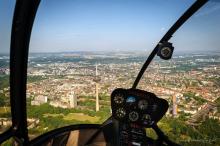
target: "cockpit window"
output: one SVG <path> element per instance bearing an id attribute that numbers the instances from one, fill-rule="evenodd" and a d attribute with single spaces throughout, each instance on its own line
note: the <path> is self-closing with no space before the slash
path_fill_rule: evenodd
<path id="1" fill-rule="evenodd" d="M 90 123 L 101 123 L 107 119 L 111 114 L 110 105 L 110 94 L 116 88 L 131 88 L 137 74 L 149 54 L 161 38 L 171 26 L 194 1 L 189 0 L 180 3 L 178 0 L 166 1 L 162 0 L 150 1 L 134 0 L 122 1 L 105 1 L 97 0 L 75 1 L 54 1 L 44 0 L 41 3 L 36 17 L 31 38 L 28 71 L 27 98 L 28 126 L 30 139 L 51 130 L 67 125 Z M 138 87 L 144 90 L 156 93 L 160 97 L 167 99 L 170 103 L 170 109 L 166 116 L 159 124 L 163 129 L 171 138 L 183 143 L 189 140 L 195 141 L 206 138 L 213 139 L 219 137 L 210 137 L 209 132 L 203 134 L 202 130 L 207 126 L 219 124 L 218 108 L 212 105 L 209 111 L 205 110 L 206 115 L 205 120 L 198 118 L 196 122 L 192 122 L 195 115 L 208 106 L 210 102 L 219 103 L 217 99 L 219 96 L 219 63 L 220 55 L 217 53 L 220 45 L 218 40 L 219 12 L 219 3 L 211 2 L 203 8 L 195 15 L 175 34 L 171 40 L 175 48 L 175 52 L 171 61 L 164 61 L 156 57 L 147 71 L 144 76 Z M 216 128 L 216 135 L 220 135 Z M 192 130 L 193 127 L 198 129 Z"/>
<path id="2" fill-rule="evenodd" d="M 67 125 L 85 123 L 101 123 L 111 115 L 110 104 L 110 93 L 117 87 L 130 88 L 142 64 L 153 47 L 166 31 L 175 21 L 194 1 L 185 1 L 181 4 L 177 1 L 168 2 L 160 1 L 103 1 L 99 0 L 75 1 L 52 1 L 46 0 L 41 2 L 35 21 L 31 38 L 28 71 L 27 98 L 27 108 L 29 125 L 29 134 L 31 138 L 53 129 Z"/>
<path id="3" fill-rule="evenodd" d="M 10 38 L 13 14 L 14 7 L 15 5 L 15 1 L 13 0 L 9 0 L 11 1 L 0 1 L 0 133 L 2 133 L 8 129 L 11 125 L 11 117 L 10 98 L 9 78 L 9 67 L 10 59 L 9 61 L 10 43 Z"/>

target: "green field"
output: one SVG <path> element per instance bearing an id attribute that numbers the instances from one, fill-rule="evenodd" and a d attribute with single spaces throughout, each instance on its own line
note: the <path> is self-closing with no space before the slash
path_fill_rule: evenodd
<path id="1" fill-rule="evenodd" d="M 97 123 L 100 119 L 100 117 L 95 116 L 91 116 L 81 113 L 70 113 L 66 115 L 62 114 L 54 114 L 46 113 L 48 114 L 44 114 L 43 117 L 47 118 L 54 117 L 52 118 L 58 117 L 62 117 L 63 120 L 70 121 L 89 121 L 91 123 Z"/>
<path id="2" fill-rule="evenodd" d="M 10 107 L 0 107 L 0 114 L 9 113 L 10 113 Z"/>
<path id="3" fill-rule="evenodd" d="M 82 113 L 70 113 L 68 114 L 62 119 L 70 121 L 72 120 L 83 121 L 88 121 L 92 123 L 95 123 L 99 121 L 100 117 L 94 116 L 94 117 L 87 115 L 86 115 Z"/>

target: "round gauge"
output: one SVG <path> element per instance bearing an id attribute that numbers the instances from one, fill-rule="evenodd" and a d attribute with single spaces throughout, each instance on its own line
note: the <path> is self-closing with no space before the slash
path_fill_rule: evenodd
<path id="1" fill-rule="evenodd" d="M 120 108 L 116 110 L 116 116 L 121 119 L 125 117 L 126 113 L 126 112 L 124 108 Z"/>
<path id="2" fill-rule="evenodd" d="M 139 117 L 139 114 L 137 112 L 133 111 L 129 113 L 129 120 L 133 122 L 137 121 Z"/>
<path id="3" fill-rule="evenodd" d="M 169 57 L 171 53 L 171 48 L 167 47 L 163 47 L 161 50 L 161 55 L 164 57 Z"/>
<path id="4" fill-rule="evenodd" d="M 144 114 L 142 118 L 143 123 L 147 125 L 152 125 L 153 123 L 152 119 L 151 121 L 151 116 L 148 114 Z"/>
<path id="5" fill-rule="evenodd" d="M 142 110 L 146 110 L 148 106 L 148 104 L 147 100 L 140 100 L 138 103 L 138 108 Z"/>
<path id="6" fill-rule="evenodd" d="M 116 104 L 120 104 L 124 102 L 124 96 L 121 94 L 119 93 L 115 95 L 113 99 Z"/>

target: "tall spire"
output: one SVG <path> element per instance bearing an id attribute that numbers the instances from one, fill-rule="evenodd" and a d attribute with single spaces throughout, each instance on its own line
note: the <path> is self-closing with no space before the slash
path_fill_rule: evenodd
<path id="1" fill-rule="evenodd" d="M 176 117 L 177 115 L 177 95 L 175 93 L 172 98 L 173 106 L 172 113 L 173 117 Z"/>
<path id="2" fill-rule="evenodd" d="M 96 111 L 99 111 L 99 92 L 98 87 L 99 89 L 99 83 L 97 83 L 101 80 L 100 79 L 98 76 L 98 66 L 96 63 L 96 69 L 95 76 L 96 88 L 96 92 L 95 90 L 96 94 Z"/>

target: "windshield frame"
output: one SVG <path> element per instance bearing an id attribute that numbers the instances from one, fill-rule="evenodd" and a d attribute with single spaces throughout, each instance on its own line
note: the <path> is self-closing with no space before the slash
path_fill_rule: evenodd
<path id="1" fill-rule="evenodd" d="M 193 3 L 173 25 L 162 38 L 153 50 L 149 56 L 146 61 L 143 65 L 134 82 L 132 87 L 134 90 L 137 86 L 144 73 L 151 62 L 157 53 L 159 48 L 159 44 L 161 43 L 168 42 L 172 36 L 187 20 L 196 12 L 204 5 L 209 1 L 207 0 L 197 0 L 197 1 Z"/>
<path id="2" fill-rule="evenodd" d="M 35 17 L 40 0 L 17 0 L 15 6 L 13 19 L 11 32 L 10 53 L 10 100 L 12 119 L 12 126 L 6 131 L 0 135 L 0 144 L 13 136 L 19 145 L 28 145 L 29 142 L 27 124 L 26 101 L 26 94 L 27 72 L 27 68 L 28 56 L 29 44 L 31 33 L 32 28 Z"/>
<path id="3" fill-rule="evenodd" d="M 31 34 L 32 28 L 40 1 L 41 0 L 17 0 L 14 13 L 11 36 L 10 57 L 10 90 L 11 88 L 10 96 L 12 119 L 12 127 L 8 130 L 0 135 L 0 144 L 11 137 L 14 137 L 17 142 L 22 145 L 27 145 L 30 143 L 28 135 L 27 122 L 26 96 L 27 71 L 29 45 Z M 200 8 L 209 0 L 197 0 L 177 21 L 162 38 L 159 43 L 169 40 L 175 32 L 178 29 Z M 132 88 L 136 88 L 142 76 L 150 63 L 156 54 L 158 50 L 158 45 L 156 45 L 152 52 L 144 64 L 137 77 L 134 83 Z M 55 129 L 54 132 L 61 129 Z M 50 137 L 50 132 L 48 133 Z"/>

